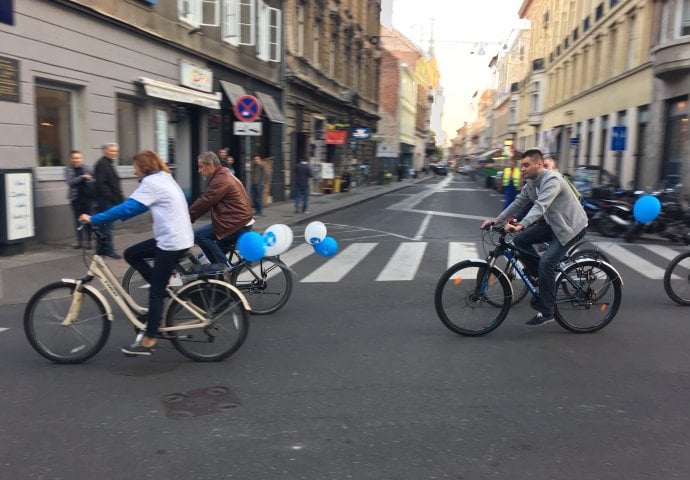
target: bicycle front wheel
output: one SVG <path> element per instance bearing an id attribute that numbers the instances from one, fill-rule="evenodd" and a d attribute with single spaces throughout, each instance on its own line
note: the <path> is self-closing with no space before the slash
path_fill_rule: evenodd
<path id="1" fill-rule="evenodd" d="M 252 314 L 262 315 L 276 312 L 286 304 L 290 297 L 293 287 L 293 279 L 291 270 L 281 261 L 276 257 L 266 257 L 256 262 L 245 262 L 235 267 L 231 276 L 231 283 L 239 289 L 245 296 L 250 306 Z"/>
<path id="2" fill-rule="evenodd" d="M 619 309 L 622 297 L 622 280 L 614 268 L 602 261 L 591 259 L 584 259 L 566 266 L 557 279 L 555 315 L 556 321 L 564 328 L 575 333 L 591 333 L 600 330 L 611 322 Z"/>
<path id="3" fill-rule="evenodd" d="M 680 305 L 690 305 L 690 252 L 686 252 L 679 255 L 672 260 L 666 268 L 664 276 L 664 289 L 671 300 Z"/>
<path id="4" fill-rule="evenodd" d="M 452 331 L 464 336 L 479 336 L 491 332 L 500 325 L 507 315 L 511 306 L 512 290 L 509 281 L 501 271 L 495 266 L 489 272 L 487 262 L 468 260 L 451 266 L 441 277 L 436 287 L 434 300 L 437 313 L 443 324 Z"/>
<path id="5" fill-rule="evenodd" d="M 175 348 L 181 353 L 194 361 L 205 362 L 220 361 L 235 353 L 245 341 L 249 326 L 248 314 L 240 296 L 225 282 L 214 280 L 198 280 L 184 286 L 176 293 L 181 300 L 189 302 L 205 312 L 205 318 L 210 321 L 209 325 L 166 332 Z M 170 301 L 166 316 L 165 327 L 176 327 L 195 324 L 199 322 L 198 318 L 176 301 Z"/>
<path id="6" fill-rule="evenodd" d="M 111 326 L 104 304 L 92 291 L 84 287 L 81 292 L 75 292 L 76 286 L 74 282 L 61 281 L 47 285 L 35 293 L 27 304 L 24 315 L 24 332 L 31 346 L 40 354 L 46 358 L 60 364 L 74 364 L 84 362 L 100 351 L 107 341 Z M 64 324 L 69 315 L 69 324 Z"/>
<path id="7" fill-rule="evenodd" d="M 525 298 L 529 291 L 526 283 L 521 278 L 512 264 L 503 257 L 499 257 L 496 264 L 505 262 L 505 266 L 501 267 L 511 284 L 513 296 L 512 297 L 512 305 L 516 305 Z M 525 268 L 518 258 L 521 268 L 524 270 Z"/>

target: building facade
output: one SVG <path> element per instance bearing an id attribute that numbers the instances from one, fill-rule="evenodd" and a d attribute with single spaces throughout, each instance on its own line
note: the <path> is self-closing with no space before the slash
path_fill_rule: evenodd
<path id="1" fill-rule="evenodd" d="M 380 57 L 379 40 L 380 0 L 286 0 L 286 98 L 285 102 L 286 130 L 284 170 L 288 173 L 300 159 L 308 159 L 315 174 L 312 191 L 324 188 L 324 180 L 331 180 L 352 169 L 359 171 L 360 167 L 374 164 L 376 147 L 370 136 L 375 131 L 378 118 L 378 82 Z M 291 181 L 286 176 L 286 189 Z"/>
<path id="2" fill-rule="evenodd" d="M 0 100 L 0 122 L 4 124 L 0 138 L 0 168 L 32 168 L 34 175 L 36 235 L 40 241 L 54 241 L 73 237 L 71 216 L 63 174 L 71 150 L 81 150 L 88 165 L 100 158 L 102 144 L 116 141 L 121 146 L 117 168 L 127 194 L 137 185 L 131 164 L 133 154 L 144 149 L 154 149 L 173 167 L 174 175 L 191 201 L 203 188 L 197 173 L 196 156 L 203 151 L 227 146 L 236 159 L 240 177 L 244 177 L 244 160 L 251 152 L 282 161 L 281 64 L 281 13 L 279 0 L 181 0 L 174 2 L 83 0 L 22 0 L 14 2 L 14 24 L 0 25 L 0 66 L 7 81 Z M 239 95 L 257 95 L 262 106 L 262 115 L 256 119 L 262 134 L 249 138 L 233 133 L 233 107 Z M 271 183 L 278 198 L 283 194 L 282 169 L 274 169 Z"/>

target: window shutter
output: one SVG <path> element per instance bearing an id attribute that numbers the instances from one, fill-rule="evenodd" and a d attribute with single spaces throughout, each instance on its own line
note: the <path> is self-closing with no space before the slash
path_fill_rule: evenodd
<path id="1" fill-rule="evenodd" d="M 238 0 L 223 0 L 222 25 L 222 34 L 223 40 L 233 45 L 238 45 L 239 41 L 238 28 L 238 15 L 239 7 Z"/>
<path id="2" fill-rule="evenodd" d="M 268 61 L 268 19 L 267 14 L 268 16 L 267 8 L 262 0 L 258 0 L 257 7 L 258 11 L 257 20 L 257 31 L 258 35 L 256 47 L 257 57 L 264 61 Z"/>

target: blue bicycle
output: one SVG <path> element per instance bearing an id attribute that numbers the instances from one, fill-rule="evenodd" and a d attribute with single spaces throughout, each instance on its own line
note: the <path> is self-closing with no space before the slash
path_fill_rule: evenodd
<path id="1" fill-rule="evenodd" d="M 493 331 L 504 321 L 513 303 L 513 287 L 505 271 L 495 264 L 499 258 L 505 258 L 532 295 L 533 306 L 538 300 L 538 291 L 517 259 L 518 253 L 514 245 L 506 241 L 507 232 L 501 227 L 492 226 L 482 231 L 482 241 L 494 246 L 485 260 L 477 259 L 462 261 L 450 267 L 441 277 L 435 289 L 435 305 L 437 313 L 444 325 L 452 331 L 464 336 L 480 336 Z M 600 330 L 612 321 L 620 306 L 622 295 L 622 280 L 615 268 L 600 257 L 594 258 L 578 255 L 574 257 L 566 257 L 559 265 L 555 280 L 557 285 L 555 319 L 564 328 L 575 333 L 590 333 Z"/>

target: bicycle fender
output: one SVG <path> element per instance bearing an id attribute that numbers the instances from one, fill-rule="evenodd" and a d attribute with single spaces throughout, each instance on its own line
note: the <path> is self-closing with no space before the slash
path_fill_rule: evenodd
<path id="1" fill-rule="evenodd" d="M 91 285 L 86 285 L 82 284 L 82 288 L 94 294 L 95 297 L 101 302 L 105 309 L 108 320 L 112 322 L 113 320 L 113 315 L 111 307 L 109 303 L 106 299 L 100 292 L 100 291 Z M 76 285 L 78 280 L 72 279 L 64 278 L 60 280 L 65 284 L 69 284 Z"/>
<path id="2" fill-rule="evenodd" d="M 602 260 L 591 259 L 587 258 L 581 258 L 571 263 L 573 264 L 577 264 L 585 262 L 590 262 L 594 261 L 601 264 L 605 265 L 612 270 L 620 281 L 622 287 L 624 284 L 622 277 L 615 267 L 609 263 Z M 559 272 L 556 278 L 556 284 L 562 275 L 563 277 L 563 272 Z"/>

